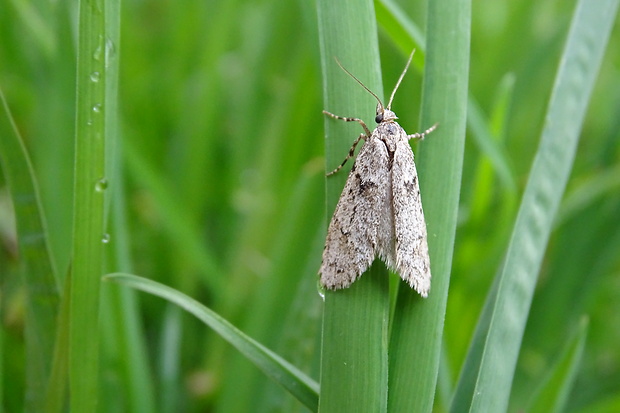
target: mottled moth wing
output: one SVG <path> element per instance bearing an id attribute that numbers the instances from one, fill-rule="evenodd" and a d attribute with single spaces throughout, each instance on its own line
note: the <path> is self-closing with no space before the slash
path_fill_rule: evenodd
<path id="1" fill-rule="evenodd" d="M 323 287 L 331 289 L 346 288 L 364 273 L 376 257 L 378 245 L 388 234 L 380 233 L 382 228 L 393 228 L 391 216 L 389 158 L 386 146 L 379 140 L 374 137 L 367 138 L 358 155 L 349 175 L 329 226 L 320 272 L 321 276 L 320 280 Z"/>
<path id="2" fill-rule="evenodd" d="M 393 167 L 391 176 L 393 191 L 393 202 L 395 237 L 395 272 L 413 288 L 425 298 L 428 294 L 430 289 L 431 277 L 427 240 L 427 232 L 421 200 L 417 173 L 414 161 L 414 156 L 403 130 L 403 135 L 397 139 L 393 162 Z"/>

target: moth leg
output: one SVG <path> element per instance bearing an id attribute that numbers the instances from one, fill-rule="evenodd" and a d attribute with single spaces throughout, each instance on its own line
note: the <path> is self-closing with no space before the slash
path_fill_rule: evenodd
<path id="1" fill-rule="evenodd" d="M 438 124 L 437 123 L 432 126 L 423 132 L 407 135 L 407 140 L 416 139 L 422 140 L 425 136 L 429 134 L 437 128 Z"/>
<path id="2" fill-rule="evenodd" d="M 366 125 L 362 120 L 358 118 L 346 117 L 339 116 L 323 110 L 323 113 L 335 119 L 344 120 L 342 121 L 349 122 L 358 122 L 363 128 L 365 132 L 366 136 L 370 136 L 371 132 Z"/>
<path id="3" fill-rule="evenodd" d="M 371 133 L 364 121 L 358 118 L 346 117 L 339 116 L 331 113 L 327 111 L 323 110 L 323 113 L 335 119 L 342 120 L 346 122 L 357 122 L 364 128 L 365 134 L 363 133 L 356 139 L 351 147 L 347 156 L 341 164 L 335 169 L 327 174 L 325 176 L 330 176 L 336 173 L 345 165 L 348 160 L 354 156 L 354 152 L 357 145 L 361 139 L 367 140 L 366 139 L 371 136 Z"/>
<path id="4" fill-rule="evenodd" d="M 326 174 L 326 176 L 330 176 L 336 173 L 345 165 L 348 160 L 354 156 L 354 152 L 356 147 L 360 140 L 364 139 L 365 141 L 367 137 L 366 135 L 362 133 L 354 142 L 351 148 L 350 149 L 348 154 L 342 163 L 336 168 L 332 171 Z"/>

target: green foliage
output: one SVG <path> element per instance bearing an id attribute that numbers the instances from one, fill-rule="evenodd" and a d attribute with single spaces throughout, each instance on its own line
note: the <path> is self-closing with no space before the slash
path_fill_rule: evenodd
<path id="1" fill-rule="evenodd" d="M 618 7 L 618 0 L 555 2 L 471 2 L 443 0 L 432 2 L 283 2 L 277 1 L 135 2 L 80 2 L 52 2 L 5 1 L 0 14 L 0 87 L 3 93 L 0 117 L 0 409 L 7 411 L 93 411 L 178 412 L 314 411 L 317 399 L 322 411 L 427 411 L 618 411 L 620 396 L 620 323 L 616 310 L 620 295 L 619 145 L 617 108 L 620 35 L 611 29 Z M 428 228 L 434 280 L 429 298 L 423 300 L 378 265 L 343 294 L 327 294 L 324 304 L 317 290 L 317 275 L 326 227 L 347 173 L 324 179 L 324 172 L 341 162 L 360 127 L 324 119 L 320 109 L 372 121 L 375 102 L 334 64 L 334 56 L 380 96 L 390 91 L 413 47 L 418 51 L 392 106 L 410 134 L 439 121 L 439 128 L 415 149 Z M 131 285 L 164 295 L 168 302 L 100 278 L 112 272 L 134 273 L 154 281 L 115 277 Z M 178 308 L 175 303 L 197 315 L 206 325 Z"/>
<path id="2" fill-rule="evenodd" d="M 544 253 L 558 208 L 570 173 L 586 108 L 602 58 L 607 36 L 612 26 L 618 3 L 613 1 L 602 3 L 599 8 L 591 8 L 586 1 L 580 1 L 575 11 L 550 100 L 540 144 L 533 163 L 503 264 L 491 294 L 487 298 L 481 319 L 452 404 L 452 411 L 462 411 L 464 406 L 471 406 L 471 411 L 503 411 L 507 409 L 514 372 L 526 323 L 530 305 Z M 602 40 L 593 44 L 593 38 Z"/>

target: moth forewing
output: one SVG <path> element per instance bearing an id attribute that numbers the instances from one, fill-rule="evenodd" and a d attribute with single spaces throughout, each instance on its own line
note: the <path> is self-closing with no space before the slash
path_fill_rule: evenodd
<path id="1" fill-rule="evenodd" d="M 320 272 L 322 286 L 331 289 L 346 288 L 367 270 L 377 255 L 377 246 L 382 235 L 381 229 L 387 218 L 381 215 L 390 209 L 386 192 L 389 188 L 388 152 L 379 140 L 370 138 L 363 145 L 351 170 L 329 226 Z M 360 213 L 358 210 L 379 211 L 379 214 Z"/>
<path id="2" fill-rule="evenodd" d="M 429 293 L 431 275 L 427 241 L 427 230 L 422 205 L 417 173 L 413 155 L 406 136 L 402 136 L 397 143 L 394 158 L 392 172 L 393 202 L 395 237 L 395 247 L 396 259 L 395 272 L 413 288 L 425 298 Z"/>

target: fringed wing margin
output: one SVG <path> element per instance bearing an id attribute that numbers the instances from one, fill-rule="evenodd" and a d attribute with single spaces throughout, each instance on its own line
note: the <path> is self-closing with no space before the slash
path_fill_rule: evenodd
<path id="1" fill-rule="evenodd" d="M 398 141 L 394 155 L 392 174 L 393 202 L 395 237 L 395 271 L 413 288 L 425 298 L 428 294 L 430 289 L 431 275 L 427 241 L 427 230 L 422 207 L 417 171 L 415 166 L 413 153 L 406 138 Z"/>

